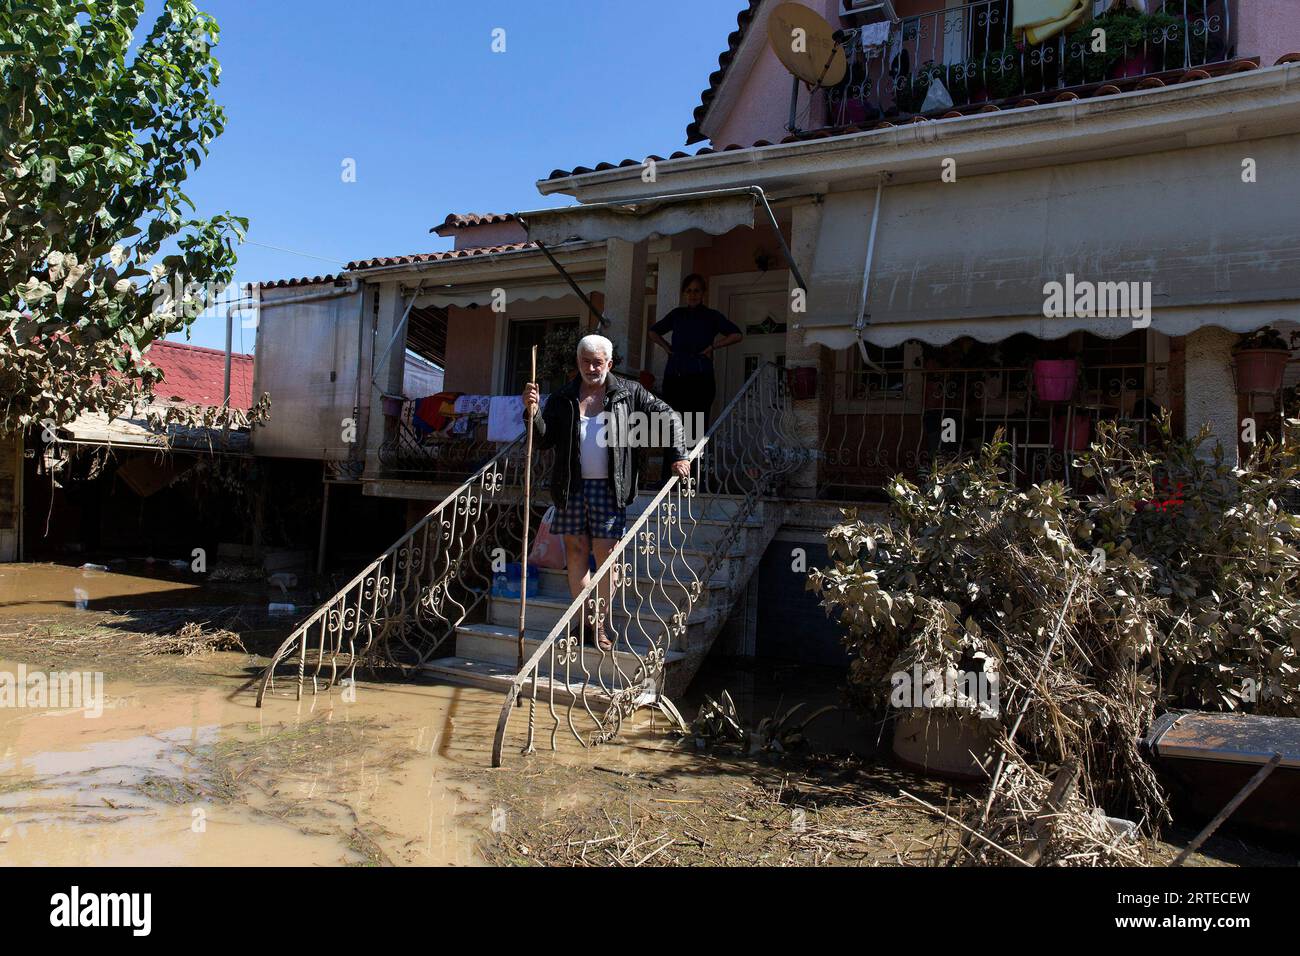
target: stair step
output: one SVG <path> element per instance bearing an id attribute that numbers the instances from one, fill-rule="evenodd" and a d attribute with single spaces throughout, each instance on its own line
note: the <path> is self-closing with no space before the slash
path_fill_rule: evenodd
<path id="1" fill-rule="evenodd" d="M 568 594 L 568 579 L 566 570 L 540 569 L 540 592 L 561 597 Z M 730 577 L 719 569 L 704 585 L 704 594 L 714 591 L 725 591 L 730 585 Z M 679 585 L 669 576 L 668 579 L 662 581 L 662 586 L 671 593 L 683 591 L 686 584 Z M 645 582 L 645 561 L 638 561 L 636 569 L 639 581 Z M 687 578 L 688 584 L 692 579 L 682 570 L 679 575 Z M 690 563 L 689 567 L 696 567 Z"/>
<path id="2" fill-rule="evenodd" d="M 629 593 L 626 605 L 616 594 L 612 616 L 616 626 L 629 618 L 629 611 L 638 613 L 645 627 L 656 626 L 659 620 L 669 622 L 679 609 L 656 595 L 657 599 L 637 600 Z M 573 602 L 567 591 L 560 594 L 548 594 L 542 591 L 528 599 L 526 610 L 529 624 L 536 627 L 545 627 L 548 631 L 568 610 Z M 489 614 L 490 623 L 506 627 L 517 626 L 519 611 L 519 598 L 493 596 L 490 603 Z M 715 616 L 706 608 L 698 604 L 692 610 L 687 620 L 688 627 L 705 624 Z"/>
<path id="3" fill-rule="evenodd" d="M 576 660 L 569 662 L 569 678 L 580 682 L 584 674 L 584 664 L 592 682 L 602 679 L 607 686 L 615 681 L 619 670 L 629 679 L 634 675 L 640 663 L 649 650 L 649 642 L 639 633 L 629 641 L 626 636 L 620 636 L 612 653 L 603 653 L 592 645 L 580 649 Z M 488 624 L 471 624 L 458 626 L 456 637 L 456 656 L 497 663 L 507 667 L 516 667 L 518 659 L 518 633 L 516 627 Z M 549 634 L 549 628 L 531 627 L 525 630 L 525 660 L 531 657 Z M 665 654 L 666 667 L 684 658 L 685 654 L 678 650 L 668 650 Z M 543 675 L 549 674 L 551 657 L 548 653 L 539 664 Z M 558 660 L 557 650 L 557 670 L 564 676 L 564 663 Z"/>
<path id="4" fill-rule="evenodd" d="M 509 688 L 517 672 L 512 665 L 455 656 L 431 660 L 421 670 L 427 676 L 450 683 L 478 687 L 504 694 Z M 546 677 L 540 677 L 537 682 L 537 698 L 539 702 L 550 702 L 554 686 L 554 701 L 567 703 L 582 699 L 584 684 L 580 681 L 567 684 L 562 680 L 552 681 Z M 585 684 L 585 696 L 588 703 L 609 700 L 609 694 L 596 683 Z M 525 699 L 531 695 L 531 681 L 524 689 L 521 696 Z"/>

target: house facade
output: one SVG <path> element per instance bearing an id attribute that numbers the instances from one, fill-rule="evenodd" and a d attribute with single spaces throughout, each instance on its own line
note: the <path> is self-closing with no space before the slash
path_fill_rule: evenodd
<path id="1" fill-rule="evenodd" d="M 1176 430 L 1193 436 L 1205 425 L 1231 460 L 1296 412 L 1300 304 L 1300 13 L 1287 3 L 1256 0 L 1103 0 L 1058 26 L 1019 23 L 1015 0 L 808 1 L 801 5 L 827 22 L 845 65 L 833 84 L 811 88 L 795 79 L 777 54 L 791 10 L 773 0 L 748 0 L 686 133 L 694 148 L 648 157 L 597 157 L 539 180 L 541 195 L 574 200 L 563 212 L 451 215 L 433 231 L 455 240 L 453 250 L 353 262 L 341 276 L 263 286 L 256 387 L 273 392 L 292 342 L 306 364 L 297 317 L 319 312 L 333 337 L 312 332 L 313 422 L 257 436 L 259 453 L 307 454 L 304 434 L 370 495 L 410 500 L 413 520 L 491 457 L 496 447 L 472 433 L 452 447 L 414 431 L 402 369 L 407 348 L 446 368 L 445 389 L 484 396 L 516 394 L 525 379 L 527 349 L 563 326 L 599 327 L 615 342 L 624 373 L 660 381 L 666 356 L 648 343 L 648 326 L 679 304 L 681 280 L 695 272 L 708 278 L 708 303 L 742 328 L 743 342 L 718 354 L 716 419 L 724 419 L 763 368 L 779 369 L 784 434 L 802 454 L 765 498 L 761 547 L 812 547 L 843 502 L 877 502 L 889 477 L 920 475 L 936 455 L 972 449 L 1001 431 L 1011 444 L 1019 481 L 1071 480 L 1071 458 L 1102 421 L 1119 421 L 1146 439 L 1167 411 Z M 1281 380 L 1266 384 L 1244 373 L 1237 345 L 1267 327 L 1293 348 Z M 728 595 L 722 638 L 738 651 L 754 651 L 755 565 Z M 360 426 L 352 441 L 334 440 L 346 418 Z"/>

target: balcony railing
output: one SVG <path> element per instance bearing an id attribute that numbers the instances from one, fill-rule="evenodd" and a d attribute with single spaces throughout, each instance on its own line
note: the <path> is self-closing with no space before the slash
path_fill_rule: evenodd
<path id="1" fill-rule="evenodd" d="M 990 103 L 1015 102 L 1040 94 L 1087 90 L 1109 83 L 1129 85 L 1160 74 L 1183 75 L 1186 71 L 1235 60 L 1235 0 L 1149 0 L 1147 15 L 1123 8 L 1092 21 L 1085 21 L 1034 46 L 1013 35 L 1012 0 L 978 0 L 967 4 L 904 18 L 893 24 L 886 39 L 864 27 L 843 30 L 850 67 L 843 83 L 825 92 L 827 124 L 833 128 L 921 114 L 935 115 Z M 1097 49 L 1093 30 L 1105 28 L 1105 52 Z M 864 39 L 884 41 L 864 46 Z"/>
<path id="2" fill-rule="evenodd" d="M 1088 447 L 1101 420 L 1119 422 L 1144 446 L 1158 439 L 1156 423 L 1165 409 L 1171 410 L 1174 435 L 1184 430 L 1181 370 L 1159 362 L 1083 366 L 1077 386 L 1066 401 L 1044 401 L 1035 385 L 1031 367 L 861 369 L 837 372 L 821 419 L 817 486 L 822 496 L 830 498 L 875 498 L 896 474 L 917 481 L 938 457 L 952 458 L 973 453 L 1000 429 L 1011 448 L 1016 481 L 1022 487 L 1055 479 L 1077 488 L 1080 479 L 1073 466 L 1076 453 Z M 1300 412 L 1296 387 L 1239 396 L 1240 418 L 1253 420 L 1258 441 L 1282 436 L 1282 422 Z"/>
<path id="3" fill-rule="evenodd" d="M 916 481 L 938 457 L 954 457 L 972 452 L 1001 430 L 1011 447 L 1016 479 L 1021 486 L 1051 480 L 1072 481 L 1072 453 L 1087 447 L 1099 419 L 1116 420 L 1131 429 L 1143 444 L 1155 436 L 1154 424 L 1161 408 L 1181 408 L 1180 386 L 1171 380 L 1169 367 L 1160 363 L 1087 367 L 1082 370 L 1080 384 L 1070 401 L 1048 402 L 1037 396 L 1031 368 L 900 369 L 842 371 L 835 375 L 831 401 L 821 429 L 819 484 L 826 497 L 871 497 L 897 474 Z"/>
<path id="4" fill-rule="evenodd" d="M 418 422 L 415 413 L 417 400 L 401 401 L 399 414 L 388 419 L 387 438 L 380 448 L 379 457 L 385 476 L 409 478 L 415 480 L 460 482 L 473 475 L 496 455 L 501 446 L 497 443 L 488 441 L 486 423 L 472 418 L 466 431 L 457 431 L 449 427 L 435 431 Z"/>

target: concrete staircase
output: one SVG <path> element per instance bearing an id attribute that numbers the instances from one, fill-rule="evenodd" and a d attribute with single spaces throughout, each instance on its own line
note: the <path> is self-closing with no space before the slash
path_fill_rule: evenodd
<path id="1" fill-rule="evenodd" d="M 560 669 L 554 680 L 555 700 L 569 702 L 584 690 L 587 698 L 608 696 L 601 688 L 625 686 L 654 642 L 665 648 L 664 691 L 670 698 L 680 694 L 690 683 L 779 526 L 781 504 L 777 501 L 698 493 L 693 503 L 694 521 L 683 520 L 684 544 L 673 553 L 639 561 L 631 583 L 614 602 L 611 630 L 616 637 L 614 652 L 602 653 L 593 646 L 582 649 L 579 661 Z M 460 624 L 454 636 L 454 652 L 425 664 L 424 673 L 439 680 L 507 692 L 518 671 L 519 599 L 492 594 L 487 601 L 486 621 Z M 565 571 L 542 570 L 538 594 L 526 600 L 525 658 L 534 653 L 572 604 Z M 712 559 L 739 514 L 738 532 L 707 581 L 703 581 L 699 599 L 691 608 L 682 633 L 672 634 L 674 616 L 689 607 L 690 587 Z M 641 495 L 629 508 L 629 527 L 651 502 L 652 495 Z M 549 695 L 551 680 L 549 658 L 543 658 L 539 695 Z"/>

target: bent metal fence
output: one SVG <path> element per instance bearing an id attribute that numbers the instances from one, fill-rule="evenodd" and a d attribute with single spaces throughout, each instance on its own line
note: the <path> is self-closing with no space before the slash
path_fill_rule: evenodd
<path id="1" fill-rule="evenodd" d="M 527 706 L 526 724 L 517 732 L 519 751 L 533 753 L 540 733 L 555 751 L 562 732 L 586 748 L 611 740 L 637 708 L 654 706 L 676 721 L 681 719 L 665 695 L 665 668 L 696 640 L 711 640 L 712 633 L 690 636 L 707 584 L 731 554 L 741 530 L 755 513 L 759 501 L 806 460 L 791 437 L 791 408 L 783 370 L 770 363 L 756 370 L 690 454 L 690 478 L 672 477 L 645 507 L 592 576 L 590 582 L 537 645 L 506 691 L 493 744 L 492 765 L 501 766 L 514 713 L 520 703 Z M 612 646 L 602 650 L 597 634 L 606 634 Z M 721 516 L 703 532 L 705 517 Z M 538 709 L 544 710 L 544 727 L 538 728 Z"/>
<path id="2" fill-rule="evenodd" d="M 256 699 L 259 708 L 280 670 L 296 671 L 296 696 L 299 700 L 309 670 L 314 693 L 335 685 L 339 679 L 354 678 L 358 668 L 397 667 L 410 674 L 434 657 L 458 626 L 484 610 L 492 582 L 492 549 L 499 547 L 511 548 L 521 534 L 525 443 L 522 437 L 503 449 L 294 630 L 278 649 L 261 677 Z M 550 453 L 535 454 L 534 475 L 546 476 Z"/>

